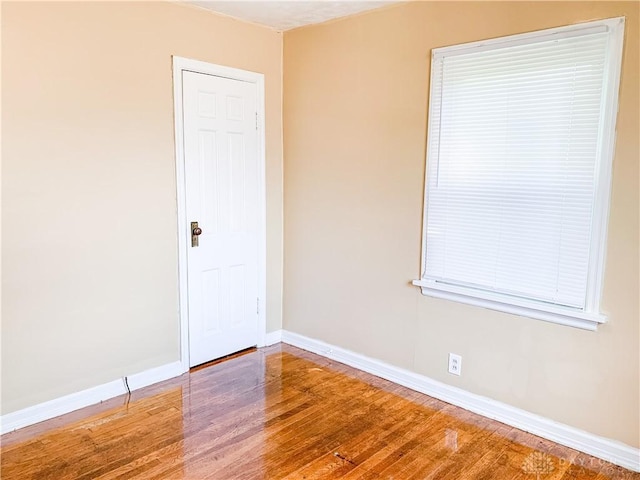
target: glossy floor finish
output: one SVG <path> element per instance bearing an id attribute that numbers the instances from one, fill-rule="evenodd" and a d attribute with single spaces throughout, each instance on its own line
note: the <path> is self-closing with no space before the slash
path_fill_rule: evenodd
<path id="1" fill-rule="evenodd" d="M 439 401 L 346 366 L 286 345 L 279 344 L 219 363 L 117 399 L 2 436 L 1 479 L 313 479 L 332 478 L 372 480 L 437 479 L 565 479 L 640 479 L 639 475 Z"/>

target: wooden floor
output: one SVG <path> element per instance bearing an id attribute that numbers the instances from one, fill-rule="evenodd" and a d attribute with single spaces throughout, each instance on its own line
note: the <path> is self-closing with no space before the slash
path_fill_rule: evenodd
<path id="1" fill-rule="evenodd" d="M 324 478 L 405 480 L 410 479 L 557 479 L 640 479 L 640 475 L 444 403 L 364 373 L 292 347 L 280 344 L 243 355 L 134 393 L 129 399 L 123 397 L 2 436 L 1 479 L 320 479 Z"/>

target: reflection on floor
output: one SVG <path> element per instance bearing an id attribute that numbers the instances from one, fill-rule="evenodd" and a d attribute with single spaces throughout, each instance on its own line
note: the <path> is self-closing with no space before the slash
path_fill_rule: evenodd
<path id="1" fill-rule="evenodd" d="M 123 397 L 2 436 L 1 479 L 7 479 L 279 479 L 320 479 L 324 478 L 404 480 L 409 479 L 555 479 L 640 479 L 639 475 L 439 401 L 346 366 L 280 343 L 139 391 L 129 398 Z"/>

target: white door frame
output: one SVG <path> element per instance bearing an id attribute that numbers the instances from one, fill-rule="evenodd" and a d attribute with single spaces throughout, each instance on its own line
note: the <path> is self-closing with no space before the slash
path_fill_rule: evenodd
<path id="1" fill-rule="evenodd" d="M 259 299 L 258 320 L 258 347 L 265 346 L 266 342 L 266 187 L 265 166 L 264 83 L 264 74 L 232 68 L 176 56 L 172 56 L 173 70 L 173 80 L 176 170 L 178 239 L 179 300 L 180 336 L 180 355 L 183 372 L 189 371 L 189 315 L 188 311 L 187 252 L 189 245 L 189 227 L 186 210 L 186 197 L 183 123 L 182 72 L 187 71 L 205 74 L 253 83 L 256 85 L 257 101 L 257 110 L 258 186 L 258 295 Z"/>

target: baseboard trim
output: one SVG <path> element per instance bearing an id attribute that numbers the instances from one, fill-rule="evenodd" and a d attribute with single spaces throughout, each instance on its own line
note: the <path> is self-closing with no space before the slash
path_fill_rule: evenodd
<path id="1" fill-rule="evenodd" d="M 68 413 L 85 407 L 90 406 L 128 392 L 122 379 L 118 379 L 107 383 L 45 402 L 20 410 L 3 415 L 0 419 L 0 435 Z M 181 375 L 184 371 L 181 362 L 175 362 L 153 368 L 127 377 L 129 386 L 132 391 Z"/>
<path id="2" fill-rule="evenodd" d="M 266 335 L 265 340 L 265 346 L 268 346 L 273 345 L 282 341 L 282 336 L 283 330 L 278 330 L 270 332 L 269 331 Z"/>
<path id="3" fill-rule="evenodd" d="M 640 472 L 640 449 L 572 427 L 492 399 L 469 392 L 443 383 L 430 378 L 330 344 L 288 331 L 282 330 L 281 335 L 282 342 L 340 362 L 465 409 L 588 454 L 636 472 Z"/>
<path id="4" fill-rule="evenodd" d="M 128 382 L 129 386 L 132 391 L 140 389 L 150 385 L 182 375 L 185 371 L 180 361 L 167 364 L 146 370 L 128 377 Z"/>

